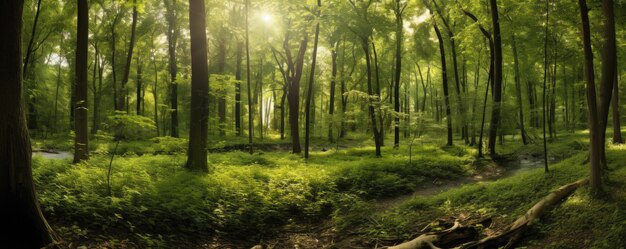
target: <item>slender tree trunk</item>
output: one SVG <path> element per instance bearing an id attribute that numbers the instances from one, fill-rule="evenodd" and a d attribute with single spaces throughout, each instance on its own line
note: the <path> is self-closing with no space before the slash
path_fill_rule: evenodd
<path id="1" fill-rule="evenodd" d="M 382 142 L 380 131 L 377 126 L 376 114 L 374 106 L 374 103 L 368 103 L 369 114 L 370 116 L 372 129 L 374 137 L 376 150 L 375 151 L 377 157 L 382 157 L 381 150 Z M 367 78 L 368 95 L 371 96 L 374 94 L 372 84 L 372 79 L 371 60 L 369 48 L 369 37 L 362 37 L 362 47 L 365 54 Z M 378 102 L 380 97 L 378 96 Z"/>
<path id="2" fill-rule="evenodd" d="M 218 90 L 218 113 L 219 121 L 218 128 L 220 136 L 226 136 L 226 100 L 225 91 L 221 90 Z M 217 65 L 217 74 L 224 75 L 225 73 L 227 48 L 226 50 L 226 42 L 224 37 L 218 38 L 219 42 L 218 46 Z"/>
<path id="3" fill-rule="evenodd" d="M 236 68 L 235 77 L 236 81 L 235 86 L 235 131 L 237 136 L 241 136 L 242 132 L 242 128 L 241 123 L 242 119 L 241 110 L 241 91 L 242 69 L 242 62 L 243 46 L 244 46 L 242 42 L 238 41 L 237 43 L 236 60 Z"/>
<path id="4" fill-rule="evenodd" d="M 582 23 L 584 50 L 585 81 L 587 86 L 588 121 L 589 125 L 590 135 L 589 159 L 590 163 L 590 184 L 594 192 L 598 193 L 602 191 L 602 180 L 601 151 L 600 147 L 605 145 L 600 143 L 600 129 L 598 119 L 598 108 L 596 100 L 595 79 L 593 65 L 593 54 L 591 46 L 591 36 L 589 24 L 588 10 L 586 0 L 579 0 L 579 5 Z"/>
<path id="5" fill-rule="evenodd" d="M 520 131 L 523 144 L 525 145 L 528 143 L 526 133 L 524 126 L 524 119 L 523 102 L 521 88 L 521 83 L 519 69 L 519 65 L 515 35 L 512 35 L 512 45 L 514 60 L 515 85 L 518 103 L 519 113 Z"/>
<path id="6" fill-rule="evenodd" d="M 176 4 L 176 0 L 164 0 L 166 6 L 168 26 L 167 40 L 168 40 L 169 65 L 170 79 L 170 104 L 171 114 L 170 135 L 173 137 L 179 137 L 178 120 L 178 105 L 177 76 L 177 66 L 176 51 L 178 34 Z"/>
<path id="7" fill-rule="evenodd" d="M 57 69 L 57 77 L 55 95 L 54 107 L 53 124 L 53 129 L 51 129 L 55 132 L 58 131 L 58 125 L 57 127 L 58 119 L 58 106 L 59 94 L 61 82 L 62 73 L 61 72 L 61 67 L 62 63 L 60 57 L 58 62 Z"/>
<path id="8" fill-rule="evenodd" d="M 493 29 L 494 47 L 494 63 L 493 98 L 493 104 L 492 111 L 489 134 L 489 151 L 492 156 L 496 156 L 496 139 L 498 127 L 500 122 L 502 90 L 502 78 L 503 74 L 502 65 L 502 53 L 501 36 L 499 18 L 498 9 L 496 0 L 490 0 L 491 13 Z"/>
<path id="9" fill-rule="evenodd" d="M 307 160 L 309 157 L 310 135 L 310 128 L 311 122 L 310 117 L 310 113 L 312 98 L 312 94 L 314 89 L 314 85 L 315 79 L 314 80 L 316 63 L 319 37 L 320 23 L 319 25 L 319 21 L 316 25 L 314 42 L 310 74 L 305 107 L 305 149 L 304 156 Z M 318 6 L 317 16 L 319 17 L 321 13 L 320 9 L 321 7 L 321 0 L 317 0 L 317 8 Z"/>
<path id="10" fill-rule="evenodd" d="M 191 83 L 191 106 L 188 157 L 186 165 L 186 169 L 197 171 L 208 171 L 207 156 L 208 115 L 208 105 L 209 99 L 208 86 L 209 80 L 207 56 L 206 22 L 205 5 L 204 0 L 189 0 L 189 11 L 191 54 L 191 72 L 192 76 Z"/>
<path id="11" fill-rule="evenodd" d="M 395 73 L 394 77 L 395 81 L 394 88 L 394 110 L 396 113 L 394 119 L 394 148 L 398 148 L 400 141 L 400 119 L 398 115 L 400 112 L 400 85 L 401 81 L 402 61 L 402 53 L 403 33 L 403 21 L 402 16 L 404 9 L 400 2 L 400 0 L 396 0 L 395 12 L 396 20 L 396 36 Z"/>
<path id="12" fill-rule="evenodd" d="M 78 0 L 78 11 L 77 41 L 76 54 L 75 91 L 76 95 L 74 124 L 75 130 L 74 155 L 73 163 L 77 163 L 89 159 L 88 142 L 88 104 L 87 100 L 88 94 L 87 69 L 88 49 L 88 4 L 86 0 Z"/>
<path id="13" fill-rule="evenodd" d="M 39 205 L 33 184 L 31 162 L 31 146 L 25 118 L 23 99 L 21 38 L 23 1 L 18 0 L 12 1 L 0 1 L 0 54 L 4 57 L 0 61 L 0 84 L 3 88 L 0 92 L 0 204 L 0 219 L 5 230 L 0 236 L 3 246 L 7 248 L 41 248 L 49 246 L 56 249 L 55 239 L 51 228 L 44 218 Z M 79 9 L 85 8 L 86 1 L 79 1 Z"/>
<path id="14" fill-rule="evenodd" d="M 142 65 L 139 56 L 136 57 L 137 62 L 136 83 L 136 114 L 139 115 L 143 115 L 141 108 L 142 98 L 143 100 L 142 91 L 143 88 L 142 83 Z"/>
<path id="15" fill-rule="evenodd" d="M 375 89 L 378 100 L 382 103 L 383 99 L 382 98 L 380 82 L 380 78 L 377 53 L 376 46 L 374 41 L 371 42 L 372 46 L 372 50 L 374 58 L 374 62 L 376 77 L 376 87 Z M 378 137 L 380 146 L 384 146 L 385 142 L 385 140 L 384 118 L 382 112 L 377 115 L 378 117 L 380 129 L 378 131 Z"/>
<path id="16" fill-rule="evenodd" d="M 601 163 L 604 169 L 608 169 L 605 151 L 606 130 L 608 123 L 608 117 L 611 99 L 613 92 L 614 79 L 616 75 L 617 53 L 615 27 L 614 0 L 602 0 L 602 9 L 604 25 L 603 32 L 604 43 L 602 47 L 603 49 L 602 71 L 600 91 L 599 102 L 600 100 L 599 108 L 600 134 Z"/>
<path id="17" fill-rule="evenodd" d="M 134 46 L 135 46 L 136 29 L 137 23 L 137 4 L 136 0 L 133 0 L 133 8 L 131 30 L 131 35 L 130 39 L 128 52 L 126 60 L 126 65 L 124 74 L 122 79 L 121 86 L 122 95 L 117 97 L 119 97 L 118 104 L 118 110 L 127 110 L 128 108 L 127 104 L 128 92 L 127 86 L 129 78 Z"/>
<path id="18" fill-rule="evenodd" d="M 488 80 L 485 92 L 483 103 L 482 119 L 481 123 L 478 146 L 478 158 L 482 158 L 483 156 L 483 141 L 484 127 L 486 116 L 486 111 L 487 103 L 489 92 L 489 87 L 491 86 L 491 82 L 493 78 L 493 60 L 491 63 Z"/>
<path id="19" fill-rule="evenodd" d="M 548 30 L 549 24 L 549 4 L 550 0 L 546 0 L 546 20 L 545 29 L 544 52 L 544 68 L 543 91 L 543 96 L 542 111 L 543 117 L 542 121 L 543 135 L 544 162 L 545 173 L 549 171 L 548 164 L 548 156 L 546 136 L 546 97 L 547 85 L 548 63 L 548 34 L 549 28 Z"/>
<path id="20" fill-rule="evenodd" d="M 245 37 L 246 57 L 246 61 L 247 89 L 248 111 L 248 131 L 249 153 L 252 154 L 253 152 L 253 111 L 252 107 L 251 84 L 251 74 L 250 65 L 249 42 L 249 0 L 245 0 Z"/>
<path id="21" fill-rule="evenodd" d="M 153 48 L 152 58 L 153 56 L 152 64 L 153 62 L 154 76 L 154 83 L 152 91 L 154 99 L 154 118 L 156 126 L 156 134 L 158 138 L 161 134 L 160 133 L 160 129 L 158 111 L 158 71 L 156 62 L 156 58 L 154 55 L 154 50 Z M 154 43 L 153 46 L 154 48 Z"/>
<path id="22" fill-rule="evenodd" d="M 618 70 L 616 70 L 614 80 L 613 93 L 612 108 L 613 130 L 613 138 L 612 140 L 614 144 L 620 144 L 624 143 L 621 132 L 621 119 L 619 103 L 619 91 L 618 80 L 617 73 L 618 75 Z"/>
<path id="23" fill-rule="evenodd" d="M 329 121 L 328 136 L 329 142 L 334 143 L 333 128 L 334 124 L 335 95 L 337 75 L 337 51 L 339 46 L 339 42 L 335 42 L 334 48 L 331 52 L 331 61 L 332 66 L 330 86 L 329 107 Z"/>
<path id="24" fill-rule="evenodd" d="M 446 65 L 445 52 L 443 40 L 441 36 L 440 30 L 436 24 L 434 24 L 434 28 L 438 38 L 439 42 L 439 46 L 442 68 L 442 78 L 444 97 L 444 101 L 446 110 L 447 132 L 447 146 L 453 146 L 452 125 L 450 107 L 448 91 L 447 72 Z"/>

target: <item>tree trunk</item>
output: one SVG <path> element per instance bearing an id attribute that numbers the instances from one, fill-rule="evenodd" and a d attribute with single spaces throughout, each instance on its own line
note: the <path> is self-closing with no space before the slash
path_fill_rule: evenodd
<path id="1" fill-rule="evenodd" d="M 178 121 L 178 117 L 177 84 L 176 80 L 177 76 L 177 69 L 176 50 L 178 33 L 177 20 L 176 4 L 176 0 L 164 0 L 166 6 L 168 27 L 167 39 L 168 41 L 169 65 L 170 79 L 170 102 L 171 116 L 170 135 L 173 137 L 179 137 Z"/>
<path id="2" fill-rule="evenodd" d="M 235 116 L 235 131 L 237 136 L 241 136 L 242 132 L 242 128 L 241 123 L 242 119 L 241 112 L 241 91 L 242 69 L 242 62 L 243 46 L 244 46 L 242 42 L 238 41 L 236 51 L 236 68 L 235 77 L 236 81 L 235 86 L 235 112 L 234 110 Z"/>
<path id="3" fill-rule="evenodd" d="M 329 119 L 328 138 L 330 143 L 334 143 L 333 129 L 334 123 L 335 95 L 337 75 L 337 51 L 339 46 L 339 42 L 335 42 L 334 48 L 331 52 L 331 61 L 332 66 L 330 86 L 329 107 Z"/>
<path id="4" fill-rule="evenodd" d="M 320 23 L 317 21 L 315 32 L 315 36 L 314 41 L 312 58 L 311 67 L 308 86 L 305 110 L 305 150 L 304 155 L 305 159 L 309 159 L 310 134 L 310 127 L 311 123 L 310 116 L 310 112 L 315 79 L 315 73 L 317 54 L 320 27 Z M 317 0 L 317 6 L 318 8 L 317 13 L 317 17 L 320 17 L 321 13 L 321 0 Z"/>
<path id="5" fill-rule="evenodd" d="M 617 73 L 618 75 L 618 70 L 616 70 L 614 81 L 613 91 L 612 108 L 613 130 L 613 140 L 612 140 L 614 144 L 620 144 L 624 143 L 621 132 L 621 119 L 619 103 L 619 91 L 618 80 Z"/>
<path id="6" fill-rule="evenodd" d="M 596 90 L 593 63 L 593 54 L 591 46 L 591 36 L 589 24 L 588 9 L 586 2 L 586 0 L 579 0 L 579 5 L 582 24 L 584 48 L 585 81 L 587 86 L 588 119 L 590 134 L 589 160 L 590 164 L 590 182 L 593 192 L 598 193 L 602 191 L 602 175 L 601 156 L 602 150 L 599 148 L 605 144 L 600 142 L 600 134 L 601 132 L 598 120 L 598 108 L 596 100 Z"/>
<path id="7" fill-rule="evenodd" d="M 57 248 L 51 227 L 47 223 L 40 209 L 33 184 L 31 164 L 31 146 L 25 118 L 23 99 L 21 39 L 23 0 L 0 1 L 0 33 L 2 37 L 0 41 L 0 54 L 4 55 L 0 63 L 0 84 L 4 88 L 0 93 L 0 202 L 0 218 L 5 229 L 0 238 L 4 247 L 9 248 L 37 248 L 48 247 Z M 79 1 L 79 9 L 86 9 L 86 1 Z"/>
<path id="8" fill-rule="evenodd" d="M 154 43 L 152 43 L 153 49 L 152 56 L 153 60 L 152 60 L 154 72 L 154 82 L 152 91 L 154 99 L 154 119 L 156 126 L 156 134 L 158 138 L 161 134 L 160 133 L 160 129 L 158 111 L 158 71 L 156 61 L 156 57 L 154 54 Z"/>
<path id="9" fill-rule="evenodd" d="M 372 50 L 374 58 L 374 62 L 376 77 L 376 89 L 375 87 L 376 94 L 378 101 L 382 103 L 382 98 L 380 82 L 380 78 L 377 53 L 376 46 L 374 41 L 371 42 L 372 46 Z M 378 137 L 380 146 L 384 146 L 385 142 L 385 135 L 384 118 L 381 112 L 377 115 L 378 116 L 379 124 Z"/>
<path id="10" fill-rule="evenodd" d="M 143 115 L 141 108 L 142 98 L 143 98 L 142 93 L 143 86 L 142 85 L 142 65 L 139 56 L 136 57 L 137 62 L 136 83 L 136 114 L 139 115 Z"/>
<path id="11" fill-rule="evenodd" d="M 443 40 L 441 36 L 440 30 L 436 24 L 434 24 L 434 28 L 438 38 L 439 42 L 439 46 L 442 68 L 442 80 L 444 97 L 444 101 L 446 110 L 447 132 L 447 146 L 453 146 L 452 127 L 451 115 L 448 90 L 447 74 L 446 63 L 445 52 Z"/>
<path id="12" fill-rule="evenodd" d="M 86 0 L 80 0 L 78 3 L 78 8 L 77 17 L 78 15 L 76 56 L 75 89 L 76 99 L 74 112 L 75 116 L 74 121 L 75 132 L 74 153 L 73 163 L 77 163 L 81 161 L 89 159 L 88 142 L 88 104 L 87 100 L 88 94 L 87 69 L 88 63 L 88 4 Z"/>
<path id="13" fill-rule="evenodd" d="M 519 63 L 518 59 L 517 48 L 515 40 L 515 35 L 512 35 L 512 45 L 514 60 L 515 85 L 516 92 L 518 101 L 520 129 L 522 141 L 525 146 L 528 143 L 526 133 L 524 126 L 524 117 L 523 102 L 521 88 L 521 83 L 519 69 Z"/>
<path id="14" fill-rule="evenodd" d="M 218 90 L 218 113 L 219 121 L 218 128 L 220 136 L 226 136 L 226 98 L 224 90 Z M 219 37 L 218 39 L 219 45 L 218 43 L 217 66 L 217 74 L 223 75 L 225 74 L 226 60 L 227 49 L 226 48 L 226 42 L 224 37 Z"/>
<path id="15" fill-rule="evenodd" d="M 126 60 L 125 72 L 124 73 L 121 84 L 121 90 L 122 94 L 118 98 L 118 111 L 128 110 L 127 104 L 128 92 L 127 85 L 129 78 L 134 46 L 135 44 L 136 31 L 137 21 L 137 4 L 136 0 L 133 0 L 133 8 L 131 30 L 131 35 L 129 44 L 129 48 Z"/>
<path id="16" fill-rule="evenodd" d="M 377 126 L 376 114 L 374 106 L 374 103 L 367 103 L 371 122 L 372 129 L 374 137 L 376 150 L 375 151 L 377 157 L 382 157 L 381 150 L 381 132 Z M 361 37 L 362 47 L 365 55 L 367 78 L 368 95 L 371 96 L 373 95 L 372 79 L 371 60 L 369 48 L 369 37 Z M 379 96 L 376 100 L 380 101 Z"/>
<path id="17" fill-rule="evenodd" d="M 204 0 L 189 0 L 190 43 L 191 45 L 191 71 L 192 75 L 191 84 L 191 105 L 189 139 L 188 157 L 186 165 L 187 170 L 208 171 L 207 156 L 208 115 L 208 83 L 209 79 L 207 57 L 206 21 L 205 6 Z"/>
<path id="18" fill-rule="evenodd" d="M 498 126 L 500 122 L 502 90 L 502 78 L 503 74 L 502 67 L 502 55 L 501 34 L 500 29 L 498 9 L 496 0 L 490 0 L 491 13 L 493 29 L 494 47 L 494 67 L 493 92 L 493 102 L 492 111 L 489 134 L 489 141 L 488 143 L 490 155 L 494 156 L 496 155 L 496 141 Z"/>
<path id="19" fill-rule="evenodd" d="M 400 141 L 400 121 L 399 117 L 400 109 L 400 85 L 401 81 L 402 61 L 402 53 L 403 33 L 403 21 L 402 16 L 404 9 L 400 2 L 400 0 L 396 0 L 395 8 L 394 12 L 396 17 L 396 36 L 395 73 L 394 77 L 395 81 L 394 88 L 394 109 L 395 113 L 394 124 L 394 148 L 398 148 Z"/>
<path id="20" fill-rule="evenodd" d="M 547 106 L 546 99 L 547 86 L 548 66 L 548 34 L 549 28 L 548 30 L 549 22 L 549 0 L 546 0 L 546 20 L 545 29 L 544 52 L 544 72 L 543 87 L 542 116 L 543 114 L 542 122 L 543 138 L 544 160 L 544 169 L 547 173 L 549 169 L 548 166 L 548 156 L 546 136 L 546 104 Z"/>

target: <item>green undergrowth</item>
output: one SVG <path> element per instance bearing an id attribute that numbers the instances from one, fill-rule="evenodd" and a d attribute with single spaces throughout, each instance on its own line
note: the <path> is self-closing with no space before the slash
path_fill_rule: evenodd
<path id="1" fill-rule="evenodd" d="M 153 138 L 161 140 L 134 144 L 126 141 L 121 142 L 111 168 L 111 194 L 107 189 L 107 179 L 112 143 L 97 145 L 89 161 L 73 165 L 67 160 L 52 160 L 34 156 L 34 176 L 42 208 L 52 220 L 66 225 L 72 234 L 85 234 L 85 230 L 97 233 L 117 233 L 130 234 L 137 241 L 169 241 L 180 235 L 249 237 L 253 241 L 269 236 L 282 226 L 290 224 L 313 224 L 331 217 L 339 217 L 339 211 L 370 200 L 391 197 L 409 193 L 434 180 L 455 179 L 475 172 L 471 150 L 464 147 L 441 147 L 428 143 L 414 147 L 409 162 L 408 147 L 402 145 L 399 149 L 383 148 L 383 158 L 376 158 L 372 147 L 323 150 L 313 150 L 308 161 L 300 156 L 284 152 L 258 152 L 254 154 L 236 151 L 209 154 L 210 175 L 188 172 L 183 168 L 186 158 L 184 153 L 177 152 L 179 140 L 170 138 Z M 171 150 L 166 154 L 143 154 L 132 152 L 122 152 L 122 143 L 132 147 L 149 145 L 154 148 L 132 148 L 132 150 Z M 69 229 L 72 224 L 78 229 Z M 363 143 L 360 139 L 352 143 Z"/>
<path id="2" fill-rule="evenodd" d="M 440 218 L 445 217 L 452 219 L 462 217 L 493 217 L 496 229 L 501 228 L 514 220 L 551 191 L 561 186 L 587 176 L 589 171 L 587 153 L 577 151 L 576 154 L 556 164 L 550 165 L 550 172 L 546 173 L 540 168 L 492 182 L 481 182 L 469 184 L 429 197 L 419 197 L 410 199 L 392 210 L 380 212 L 373 211 L 365 205 L 354 205 L 349 212 L 356 215 L 345 215 L 340 221 L 352 226 L 346 226 L 362 235 L 364 241 L 400 241 L 415 237 L 423 227 Z M 521 245 L 531 248 L 621 248 L 626 245 L 626 209 L 626 166 L 626 146 L 611 146 L 607 152 L 609 167 L 606 189 L 608 194 L 603 198 L 595 199 L 590 196 L 588 187 L 579 188 L 571 197 L 541 218 L 527 234 Z M 573 143 L 554 144 L 558 148 L 566 148 Z"/>

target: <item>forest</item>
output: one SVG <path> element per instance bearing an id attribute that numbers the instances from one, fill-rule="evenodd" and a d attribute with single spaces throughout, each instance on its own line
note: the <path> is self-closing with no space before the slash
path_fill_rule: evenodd
<path id="1" fill-rule="evenodd" d="M 618 61 L 626 58 L 626 0 L 78 0 L 74 1 L 4 0 L 0 2 L 0 221 L 0 248 L 240 248 L 263 249 L 288 248 L 387 248 L 391 249 L 456 248 L 626 248 L 626 148 L 623 132 L 621 81 L 626 72 Z"/>

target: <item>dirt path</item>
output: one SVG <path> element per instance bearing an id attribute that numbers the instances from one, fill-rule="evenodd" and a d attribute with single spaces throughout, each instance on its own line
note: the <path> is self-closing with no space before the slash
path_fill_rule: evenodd
<path id="1" fill-rule="evenodd" d="M 478 183 L 484 183 L 493 182 L 500 179 L 512 176 L 535 169 L 543 167 L 543 159 L 529 155 L 520 155 L 513 158 L 499 161 L 489 162 L 485 169 L 479 173 L 471 176 L 466 176 L 458 179 L 441 181 L 437 180 L 422 187 L 410 194 L 380 200 L 376 201 L 376 209 L 379 211 L 389 210 L 410 199 L 421 196 L 433 196 L 452 189 L 460 187 L 465 184 Z M 550 158 L 551 163 L 557 162 L 555 158 Z"/>

